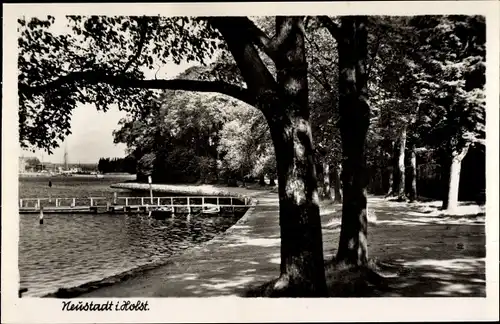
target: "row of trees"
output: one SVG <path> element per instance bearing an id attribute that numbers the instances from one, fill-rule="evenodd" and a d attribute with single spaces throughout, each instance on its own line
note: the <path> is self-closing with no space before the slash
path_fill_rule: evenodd
<path id="1" fill-rule="evenodd" d="M 136 173 L 136 161 L 134 157 L 129 156 L 124 158 L 100 158 L 98 162 L 97 168 L 99 172 L 104 173 L 116 172 L 121 173 L 129 173 L 133 174 Z"/>
<path id="2" fill-rule="evenodd" d="M 400 197 L 405 187 L 404 154 L 410 151 L 412 168 L 416 171 L 414 155 L 425 154 L 439 162 L 446 185 L 443 207 L 453 208 L 456 204 L 461 161 L 471 146 L 480 145 L 484 139 L 484 88 L 485 26 L 483 17 L 465 16 L 370 17 L 363 16 L 329 17 L 266 17 L 252 20 L 245 17 L 166 18 L 162 17 L 69 17 L 72 34 L 55 35 L 49 29 L 55 18 L 20 20 L 19 56 L 20 142 L 50 149 L 57 145 L 57 136 L 69 132 L 69 115 L 77 102 L 92 102 L 101 110 L 115 103 L 135 117 L 131 122 L 162 118 L 173 113 L 183 114 L 184 109 L 173 109 L 167 100 L 167 107 L 149 110 L 154 89 L 214 92 L 229 96 L 257 109 L 255 120 L 265 119 L 274 150 L 280 202 L 281 274 L 272 287 L 278 295 L 325 296 L 326 286 L 318 197 L 317 172 L 321 171 L 325 183 L 330 182 L 329 175 L 341 171 L 343 202 L 340 241 L 335 261 L 363 269 L 368 265 L 366 199 L 369 172 L 381 165 L 390 166 L 391 156 L 396 155 L 395 191 Z M 207 114 L 208 132 L 199 132 L 197 128 L 188 136 L 197 155 L 212 157 L 218 153 L 211 141 L 215 140 L 224 148 L 239 147 L 242 153 L 254 154 L 245 149 L 244 141 L 235 140 L 238 131 L 253 132 L 249 118 L 230 118 L 218 124 L 223 114 L 209 115 L 214 110 L 201 107 L 200 114 Z M 144 80 L 144 68 L 152 69 L 171 60 L 204 62 L 217 51 L 223 53 L 203 79 Z M 168 137 L 189 127 L 187 114 L 155 124 L 151 146 L 167 144 L 177 147 L 176 140 Z M 165 159 L 151 156 L 151 152 L 172 152 L 167 149 L 155 149 L 137 156 L 150 156 L 151 163 Z M 201 106 L 187 99 L 179 106 L 188 109 Z M 227 153 L 229 164 L 241 157 Z M 219 127 L 221 132 L 216 136 L 211 131 Z M 226 144 L 222 139 L 224 132 L 228 133 Z M 134 138 L 145 138 L 143 133 Z"/>
<path id="3" fill-rule="evenodd" d="M 140 119 L 133 115 L 120 121 L 121 128 L 114 133 L 116 143 L 126 143 L 131 157 L 137 160 L 138 180 L 145 181 L 148 175 L 152 175 L 156 182 L 198 182 L 205 183 L 224 182 L 228 184 L 234 184 L 236 180 L 243 180 L 251 178 L 275 177 L 275 167 L 274 156 L 267 126 L 261 114 L 247 105 L 238 101 L 218 94 L 192 93 L 181 91 L 167 90 L 151 100 L 147 115 Z M 210 70 L 206 68 L 192 67 L 178 77 L 188 79 L 199 79 Z"/>

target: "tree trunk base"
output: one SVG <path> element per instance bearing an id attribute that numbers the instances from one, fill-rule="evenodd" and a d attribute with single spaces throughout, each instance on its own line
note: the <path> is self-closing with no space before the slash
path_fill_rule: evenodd
<path id="1" fill-rule="evenodd" d="M 291 297 L 369 297 L 378 296 L 382 292 L 389 290 L 389 280 L 385 277 L 383 272 L 373 261 L 369 261 L 367 265 L 361 266 L 347 264 L 344 262 L 338 262 L 334 261 L 326 266 L 327 294 L 314 294 L 308 289 L 295 285 L 292 285 L 286 275 L 257 287 L 252 288 L 244 293 L 242 297 L 266 297 L 270 298 Z"/>
<path id="2" fill-rule="evenodd" d="M 372 260 L 366 265 L 359 266 L 347 264 L 344 262 L 338 262 L 334 260 L 326 269 L 327 284 L 329 293 L 329 297 L 366 297 L 377 296 L 379 292 L 388 290 L 389 286 L 387 279 L 379 273 L 379 270 Z"/>
<path id="3" fill-rule="evenodd" d="M 288 276 L 283 275 L 276 279 L 275 279 L 260 286 L 252 288 L 244 293 L 242 297 L 258 297 L 279 298 L 283 297 L 290 298 L 300 298 L 323 297 L 327 297 L 326 291 L 325 293 L 311 291 L 311 289 L 302 285 L 292 284 Z"/>
<path id="4" fill-rule="evenodd" d="M 391 192 L 390 192 L 386 194 L 385 197 L 386 198 L 393 198 L 398 196 L 394 193 L 392 192 Z"/>

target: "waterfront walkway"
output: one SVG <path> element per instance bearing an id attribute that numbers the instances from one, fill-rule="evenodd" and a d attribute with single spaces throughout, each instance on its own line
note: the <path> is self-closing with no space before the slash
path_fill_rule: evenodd
<path id="1" fill-rule="evenodd" d="M 385 292 L 378 292 L 377 296 L 485 296 L 484 259 L 485 251 L 484 220 L 476 217 L 441 217 L 428 210 L 422 210 L 422 206 L 391 202 L 378 198 L 370 198 L 368 203 L 371 210 L 377 217 L 377 222 L 369 227 L 370 257 L 383 261 L 393 269 L 400 269 L 391 281 L 391 289 Z M 225 190 L 255 198 L 259 201 L 239 222 L 222 235 L 195 248 L 187 250 L 169 259 L 168 263 L 118 283 L 88 292 L 80 297 L 182 297 L 241 296 L 251 287 L 259 286 L 279 276 L 280 253 L 278 195 L 268 191 L 237 188 L 225 188 Z M 330 259 L 337 249 L 339 230 L 340 204 L 322 203 L 321 214 L 325 259 Z"/>

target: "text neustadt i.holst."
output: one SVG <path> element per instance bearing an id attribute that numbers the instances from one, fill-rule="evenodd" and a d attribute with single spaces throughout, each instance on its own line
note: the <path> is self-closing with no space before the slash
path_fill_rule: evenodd
<path id="1" fill-rule="evenodd" d="M 149 311 L 148 301 L 141 301 L 139 300 L 135 302 L 127 301 L 117 301 L 116 303 L 112 301 L 108 301 L 104 303 L 96 303 L 92 301 L 88 302 L 84 302 L 80 301 L 76 303 L 71 301 L 63 301 L 62 311 L 67 311 Z"/>

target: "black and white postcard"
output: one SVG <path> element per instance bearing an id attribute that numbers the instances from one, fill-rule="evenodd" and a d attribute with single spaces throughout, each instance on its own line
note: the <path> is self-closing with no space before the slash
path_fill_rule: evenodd
<path id="1" fill-rule="evenodd" d="M 498 320 L 498 221 L 499 3 L 495 1 L 373 2 L 186 3 L 158 3 L 4 4 L 3 9 L 2 207 L 2 323 L 134 322 L 353 321 Z"/>

